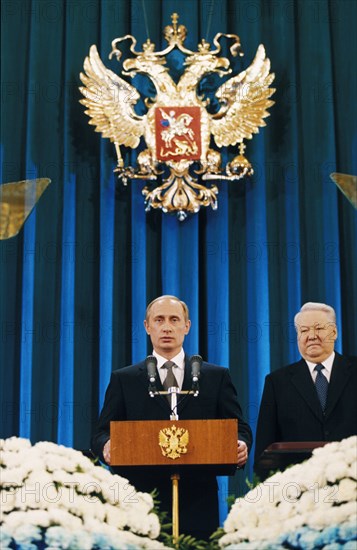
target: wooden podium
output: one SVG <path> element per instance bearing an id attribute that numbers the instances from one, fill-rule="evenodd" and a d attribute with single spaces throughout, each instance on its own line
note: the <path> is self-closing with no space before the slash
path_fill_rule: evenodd
<path id="1" fill-rule="evenodd" d="M 159 468 L 162 473 L 165 469 L 168 476 L 171 476 L 173 501 L 172 514 L 174 539 L 178 539 L 179 533 L 178 502 L 178 484 L 180 473 L 188 469 L 205 469 L 216 475 L 233 475 L 237 468 L 238 419 L 218 419 L 216 420 L 201 420 L 113 421 L 110 424 L 111 454 L 111 466 L 131 467 L 135 468 L 142 467 Z"/>
<path id="2" fill-rule="evenodd" d="M 255 466 L 256 473 L 257 473 L 262 482 L 269 476 L 270 471 L 283 470 L 289 466 L 299 463 L 311 457 L 313 449 L 326 445 L 327 441 L 302 441 L 298 442 L 276 442 L 270 445 L 264 450 Z"/>

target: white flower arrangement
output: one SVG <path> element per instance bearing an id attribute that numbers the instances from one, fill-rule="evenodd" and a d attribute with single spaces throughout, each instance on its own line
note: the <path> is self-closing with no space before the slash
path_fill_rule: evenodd
<path id="1" fill-rule="evenodd" d="M 0 549 L 21 548 L 27 549 L 52 548 L 87 550 L 93 549 L 120 550 L 149 549 L 156 550 L 168 548 L 157 540 L 160 532 L 159 518 L 153 511 L 154 504 L 151 495 L 139 492 L 125 479 L 117 475 L 112 475 L 106 468 L 96 465 L 79 451 L 49 442 L 41 442 L 32 446 L 29 440 L 15 437 L 0 441 L 1 495 L 0 518 Z"/>
<path id="2" fill-rule="evenodd" d="M 319 549 L 334 550 L 340 548 L 351 550 L 357 550 L 357 503 L 357 435 L 339 442 L 334 442 L 314 450 L 312 457 L 303 463 L 291 467 L 282 472 L 278 472 L 235 501 L 224 524 L 224 534 L 219 541 L 220 547 L 226 550 L 275 550 L 284 548 Z"/>

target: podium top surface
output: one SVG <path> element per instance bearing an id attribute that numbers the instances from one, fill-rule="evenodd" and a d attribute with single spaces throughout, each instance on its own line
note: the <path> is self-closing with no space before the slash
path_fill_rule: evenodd
<path id="1" fill-rule="evenodd" d="M 303 453 L 310 453 L 316 448 L 324 446 L 328 441 L 302 441 L 296 442 L 292 441 L 290 442 L 276 442 L 268 446 L 265 450 L 263 454 L 268 454 L 273 452 L 288 453 L 302 452 Z"/>
<path id="2" fill-rule="evenodd" d="M 264 479 L 269 472 L 284 469 L 291 465 L 299 463 L 311 457 L 313 450 L 330 442 L 326 441 L 291 441 L 289 442 L 276 442 L 268 446 L 263 452 L 257 462 L 255 468 L 260 478 Z"/>

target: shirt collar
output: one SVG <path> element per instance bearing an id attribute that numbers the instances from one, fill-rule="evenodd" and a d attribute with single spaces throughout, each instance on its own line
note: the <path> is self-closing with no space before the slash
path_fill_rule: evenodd
<path id="1" fill-rule="evenodd" d="M 185 354 L 183 348 L 181 348 L 180 352 L 174 357 L 170 360 L 174 362 L 177 366 L 178 368 L 183 369 L 184 369 L 185 361 Z M 159 370 L 163 365 L 165 363 L 169 360 L 168 359 L 160 355 L 154 350 L 153 353 L 157 360 L 157 366 Z"/>
<path id="2" fill-rule="evenodd" d="M 327 371 L 331 374 L 331 372 L 335 356 L 335 352 L 332 352 L 332 354 L 322 362 L 319 364 L 322 364 Z M 311 373 L 311 375 L 315 368 L 315 367 L 318 363 L 305 360 L 308 366 Z"/>

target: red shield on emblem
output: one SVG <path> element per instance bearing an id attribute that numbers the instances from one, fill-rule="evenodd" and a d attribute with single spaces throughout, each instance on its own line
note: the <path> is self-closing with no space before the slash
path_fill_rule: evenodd
<path id="1" fill-rule="evenodd" d="M 165 161 L 178 161 L 183 159 L 190 160 L 198 160 L 201 156 L 201 134 L 200 107 L 193 106 L 189 107 L 184 107 L 167 106 L 163 107 L 156 107 L 155 112 L 156 155 L 158 160 Z"/>

